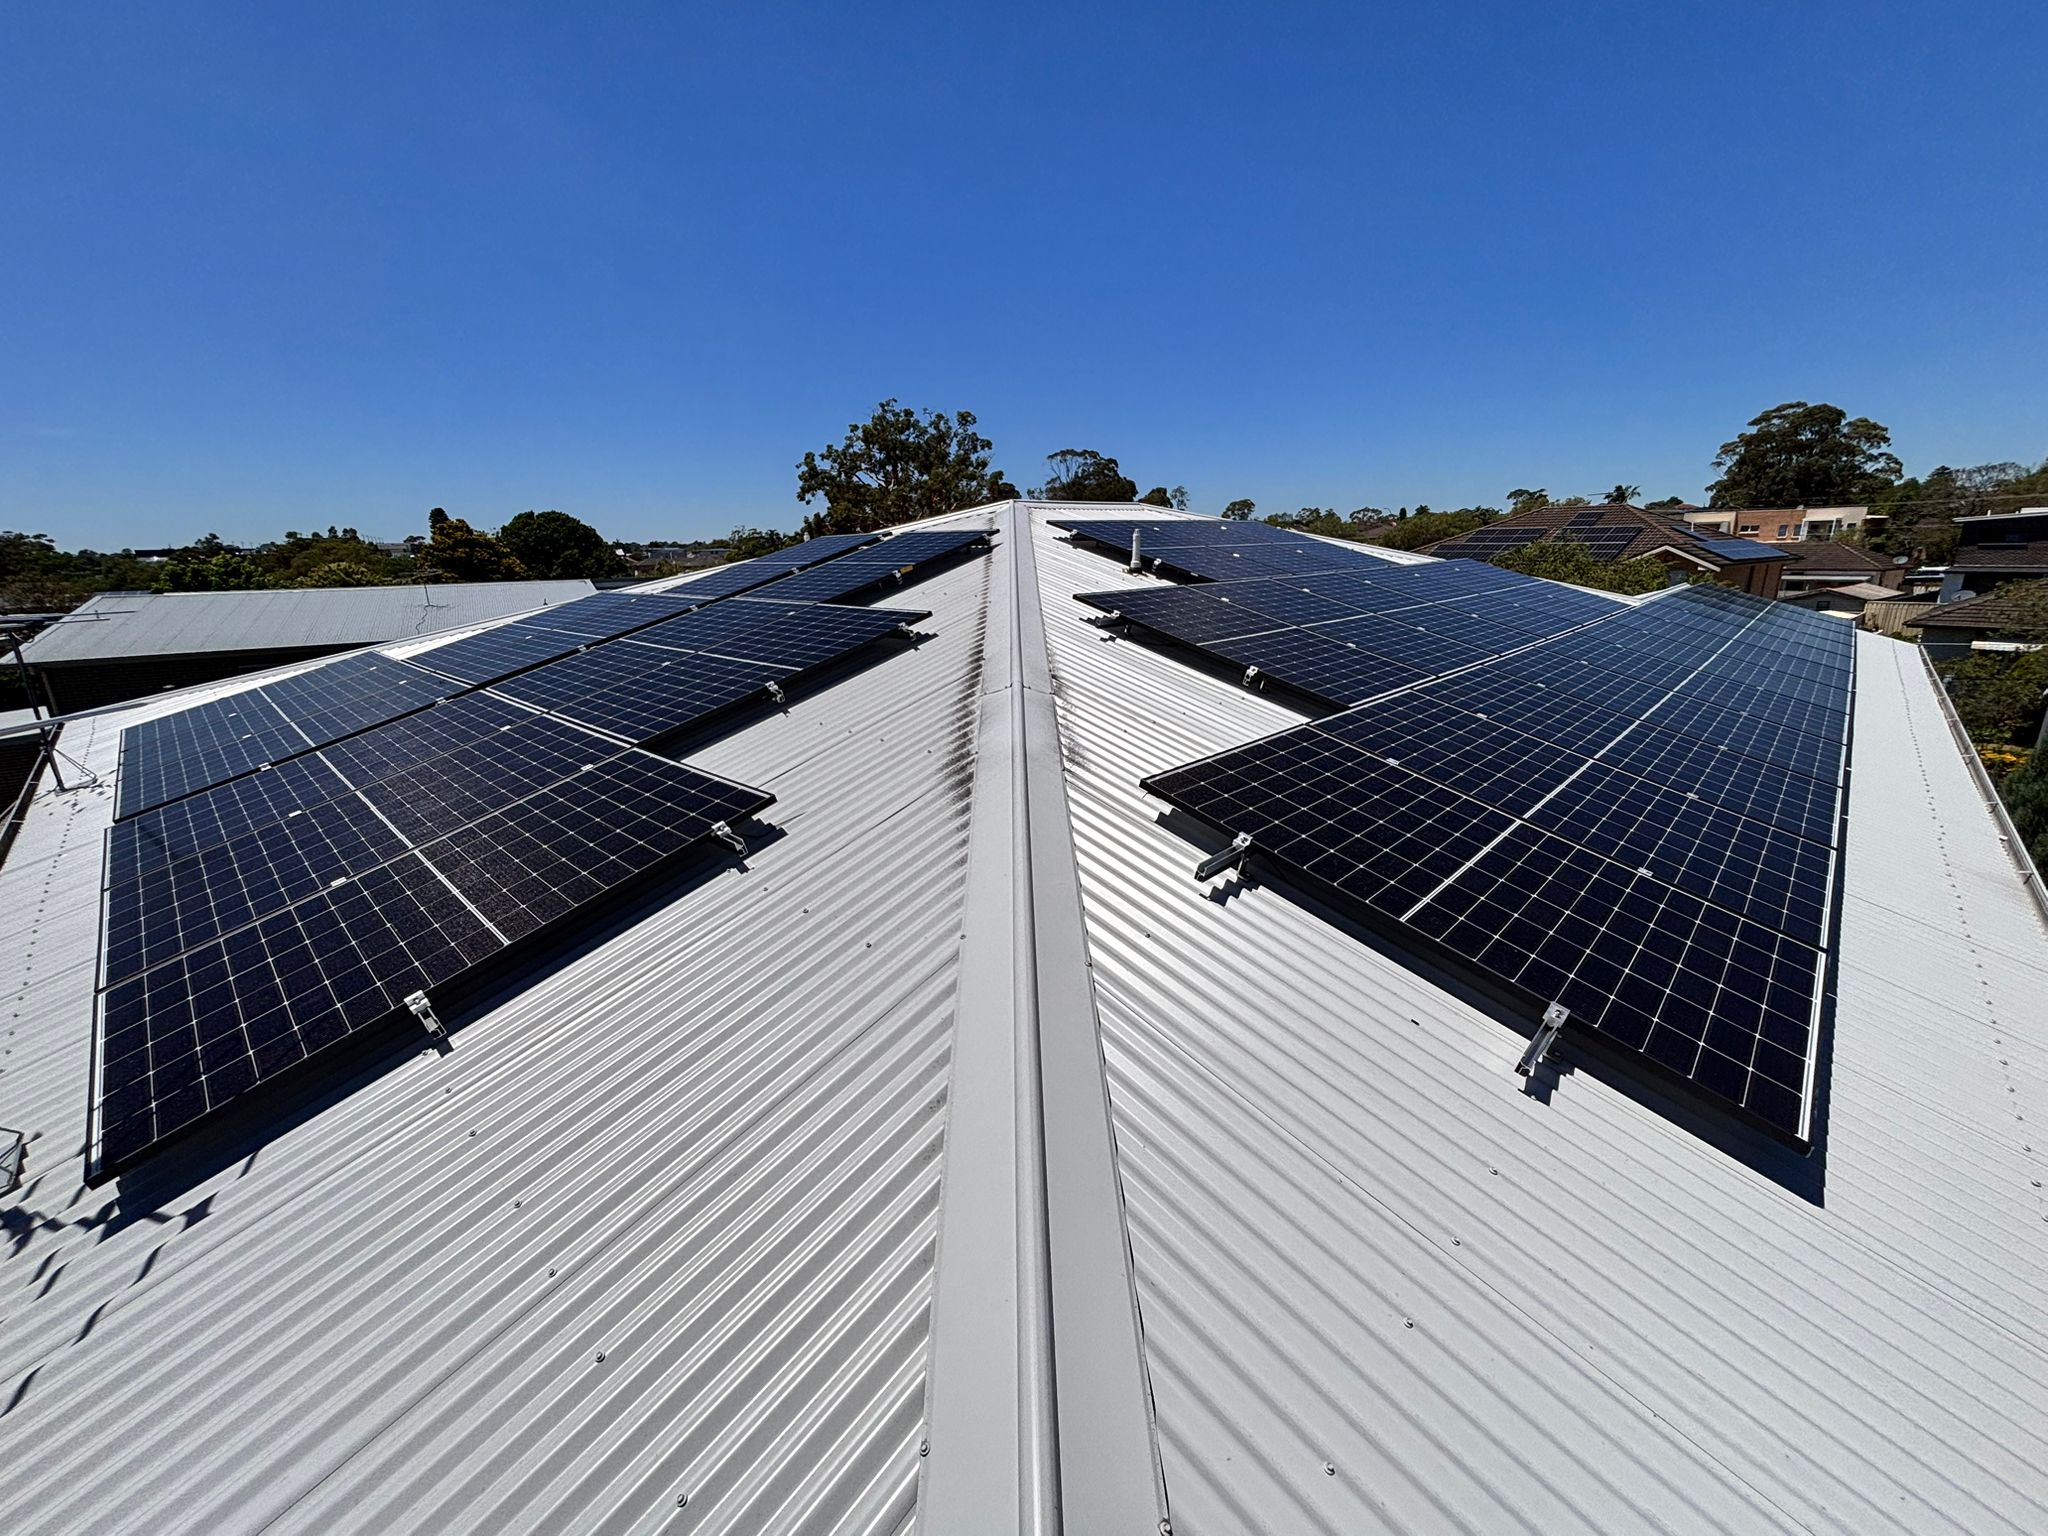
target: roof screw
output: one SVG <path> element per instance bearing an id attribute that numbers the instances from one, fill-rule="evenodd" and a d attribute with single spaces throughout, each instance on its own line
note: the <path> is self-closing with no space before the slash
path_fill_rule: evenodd
<path id="1" fill-rule="evenodd" d="M 1412 1319 L 1404 1319 L 1404 1328 L 1413 1330 L 1414 1325 Z"/>
<path id="2" fill-rule="evenodd" d="M 1455 1237 L 1452 1240 L 1453 1246 L 1462 1246 L 1462 1240 Z"/>
<path id="3" fill-rule="evenodd" d="M 1326 1461 L 1323 1465 L 1323 1470 L 1327 1476 L 1334 1476 L 1336 1470 L 1333 1463 Z"/>
<path id="4" fill-rule="evenodd" d="M 919 1457 L 927 1457 L 929 1453 L 929 1439 L 920 1439 L 918 1450 Z"/>
<path id="5" fill-rule="evenodd" d="M 1170 1519 L 1161 1518 L 1158 1527 L 1159 1536 L 1172 1536 L 1172 1528 Z"/>
<path id="6" fill-rule="evenodd" d="M 603 1351 L 598 1351 L 595 1356 L 596 1363 L 604 1363 L 606 1359 L 606 1353 Z"/>
<path id="7" fill-rule="evenodd" d="M 682 1493 L 677 1495 L 676 1504 L 678 1508 L 686 1507 L 688 1503 L 688 1497 L 687 1493 Z"/>

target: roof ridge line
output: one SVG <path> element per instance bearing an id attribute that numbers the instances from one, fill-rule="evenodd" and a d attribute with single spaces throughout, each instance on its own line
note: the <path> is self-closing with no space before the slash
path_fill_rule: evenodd
<path id="1" fill-rule="evenodd" d="M 1004 518 L 983 644 L 960 971 L 941 1200 L 918 1510 L 920 1529 L 947 1533 L 1010 1530 L 1049 1536 L 1064 1530 L 1156 1530 L 1166 1511 L 1104 1077 L 1029 512 L 1014 504 Z M 1007 1308 L 1014 1327 L 990 1315 Z"/>

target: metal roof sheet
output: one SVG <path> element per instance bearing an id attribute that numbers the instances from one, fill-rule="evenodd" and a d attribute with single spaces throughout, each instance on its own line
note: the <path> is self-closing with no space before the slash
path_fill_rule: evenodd
<path id="1" fill-rule="evenodd" d="M 1091 624 L 1072 594 L 1102 586 L 1114 563 L 1061 540 L 1029 505 L 1030 573 L 998 551 L 918 583 L 930 639 L 700 743 L 690 762 L 776 791 L 775 827 L 738 866 L 674 883 L 504 978 L 459 1021 L 452 1048 L 372 1061 L 211 1168 L 88 1190 L 77 1181 L 107 790 L 42 794 L 0 878 L 0 937 L 11 952 L 0 1122 L 31 1129 L 30 1183 L 0 1204 L 10 1244 L 0 1254 L 0 1529 L 184 1531 L 907 1530 L 927 1487 L 959 1523 L 977 1490 L 930 1476 L 957 1439 L 931 1405 L 1023 1389 L 1017 1420 L 1054 1408 L 1057 1444 L 990 1444 L 1006 1488 L 1044 1471 L 1068 1499 L 1154 1499 L 1153 1467 L 1088 1466 L 1090 1414 L 1139 1412 L 1174 1531 L 1574 1530 L 2035 1531 L 2048 1524 L 2048 1222 L 2032 1135 L 2048 1085 L 2048 944 L 1914 650 L 1862 635 L 1827 1130 L 1814 1161 L 1755 1143 L 1584 1060 L 1532 1096 L 1512 1070 L 1524 1038 L 1470 989 L 1291 894 L 1259 869 L 1206 890 L 1189 877 L 1199 849 L 1136 788 L 1140 777 L 1300 719 L 1272 699 Z M 987 1279 L 982 1358 L 930 1350 L 946 1276 Z M 108 771 L 119 726 L 222 688 L 72 720 L 65 748 Z M 1030 1265 L 1046 1264 L 1057 1380 L 1035 1379 L 1019 1329 Z M 1043 1228 L 985 1219 L 1029 1203 L 1032 1138 L 1000 1124 L 1007 1101 L 1044 1116 Z M 1123 1329 L 1136 1332 L 1141 1377 L 1088 1371 Z M 1006 996 L 992 954 L 1034 971 L 1037 1008 Z M 1075 1249 L 1102 1236 L 1075 1215 L 1121 1211 L 1122 1247 Z M 1084 1146 L 1090 1093 L 1115 1142 Z M 1020 926 L 990 951 L 991 913 Z M 975 1007 L 957 998 L 974 949 Z"/>
<path id="2" fill-rule="evenodd" d="M 39 665 L 214 652 L 366 646 L 476 623 L 586 596 L 596 589 L 590 581 L 563 580 L 180 593 L 115 592 L 93 596 L 62 621 L 47 627 L 22 647 L 26 661 Z"/>

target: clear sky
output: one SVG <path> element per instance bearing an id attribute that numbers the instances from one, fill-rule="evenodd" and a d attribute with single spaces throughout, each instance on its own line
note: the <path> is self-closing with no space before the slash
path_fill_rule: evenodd
<path id="1" fill-rule="evenodd" d="M 1251 495 L 1262 507 L 1499 503 L 1511 487 L 1698 495 L 1716 445 L 1778 400 L 1827 399 L 1888 424 L 1910 469 L 2048 455 L 2048 6 L 1680 3 L 1237 7 L 136 4 L 97 2 L 0 8 L 0 524 L 106 549 L 342 523 L 396 538 L 438 504 L 487 527 L 531 506 L 568 509 L 617 537 L 721 533 L 740 521 L 794 525 L 794 462 L 885 398 L 976 413 L 1013 480 L 1032 484 L 1048 451 L 1076 445 L 1115 454 L 1140 485 L 1185 483 L 1200 510 Z"/>

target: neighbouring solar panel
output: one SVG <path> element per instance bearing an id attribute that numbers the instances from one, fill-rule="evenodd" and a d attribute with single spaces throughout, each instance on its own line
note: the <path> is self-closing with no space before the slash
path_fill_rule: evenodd
<path id="1" fill-rule="evenodd" d="M 988 541 L 985 529 L 911 531 L 898 534 L 820 566 L 770 583 L 752 594 L 758 598 L 792 602 L 830 602 L 846 600 L 923 565 L 949 557 Z"/>
<path id="2" fill-rule="evenodd" d="M 1737 562 L 1790 559 L 1785 553 L 1749 540 L 1706 537 L 1698 537 L 1697 542 L 1712 553 L 1726 560 Z"/>
<path id="3" fill-rule="evenodd" d="M 610 890 L 659 861 L 706 837 L 715 824 L 740 819 L 770 803 L 774 797 L 637 751 L 611 759 L 425 847 L 424 854 L 507 939 L 517 939 Z"/>
<path id="4" fill-rule="evenodd" d="M 1566 521 L 1565 528 L 1583 528 L 1599 524 L 1604 515 L 1604 511 L 1598 508 L 1575 513 Z"/>
<path id="5" fill-rule="evenodd" d="M 103 1001 L 96 1166 L 120 1168 L 163 1138 L 185 1129 L 276 1074 L 395 1010 L 409 993 L 443 982 L 502 947 L 503 941 L 415 855 L 407 855 L 107 989 Z"/>

